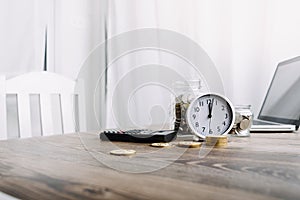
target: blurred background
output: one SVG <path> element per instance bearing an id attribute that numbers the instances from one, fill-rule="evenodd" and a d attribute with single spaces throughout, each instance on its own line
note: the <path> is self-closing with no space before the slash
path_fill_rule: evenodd
<path id="1" fill-rule="evenodd" d="M 162 0 L 25 0 L 0 0 L 0 45 L 0 74 L 10 78 L 30 71 L 48 71 L 58 73 L 75 80 L 80 74 L 82 67 L 95 48 L 106 40 L 123 33 L 137 29 L 147 28 L 166 29 L 182 34 L 197 43 L 208 55 L 217 68 L 222 79 L 226 96 L 235 104 L 251 104 L 253 111 L 257 115 L 277 65 L 281 61 L 300 55 L 300 15 L 299 10 L 300 4 L 299 0 Z M 108 80 L 114 80 L 118 75 L 112 70 L 107 76 Z M 114 126 L 112 122 L 107 121 L 104 114 L 101 119 L 106 126 Z M 105 67 L 105 61 L 100 59 L 98 66 Z M 106 54 L 113 53 L 114 49 L 107 49 Z"/>

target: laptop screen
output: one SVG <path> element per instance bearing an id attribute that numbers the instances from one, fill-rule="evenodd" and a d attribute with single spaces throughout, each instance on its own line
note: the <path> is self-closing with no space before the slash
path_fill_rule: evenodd
<path id="1" fill-rule="evenodd" d="M 259 115 L 258 117 L 259 119 L 282 123 L 298 125 L 300 124 L 300 57 L 298 57 L 290 60 L 279 63 L 270 86 Z"/>

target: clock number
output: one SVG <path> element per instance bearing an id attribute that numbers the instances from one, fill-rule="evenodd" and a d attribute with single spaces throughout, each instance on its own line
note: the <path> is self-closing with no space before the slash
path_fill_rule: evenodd
<path id="1" fill-rule="evenodd" d="M 207 104 L 209 104 L 213 101 L 211 99 L 207 99 Z"/>
<path id="2" fill-rule="evenodd" d="M 193 119 L 196 119 L 196 114 L 193 114 Z"/>
<path id="3" fill-rule="evenodd" d="M 200 112 L 200 108 L 199 107 L 195 107 L 194 110 L 196 112 Z"/>
<path id="4" fill-rule="evenodd" d="M 225 114 L 225 119 L 228 119 L 228 113 Z"/>
<path id="5" fill-rule="evenodd" d="M 199 128 L 197 127 L 199 127 L 199 123 L 197 121 L 195 124 L 195 127 Z"/>
<path id="6" fill-rule="evenodd" d="M 203 101 L 199 101 L 199 106 L 201 107 L 205 106 L 204 105 Z"/>
<path id="7" fill-rule="evenodd" d="M 220 126 L 217 126 L 217 131 L 220 132 L 221 131 Z"/>
<path id="8" fill-rule="evenodd" d="M 217 106 L 218 105 L 218 101 L 216 99 L 215 101 L 215 105 Z"/>
<path id="9" fill-rule="evenodd" d="M 205 132 L 206 127 L 202 127 L 202 132 Z"/>
<path id="10" fill-rule="evenodd" d="M 225 120 L 222 124 L 225 126 L 226 124 Z"/>
<path id="11" fill-rule="evenodd" d="M 209 134 L 213 134 L 213 130 L 211 128 L 209 131 Z"/>
<path id="12" fill-rule="evenodd" d="M 225 106 L 223 104 L 222 106 L 222 111 L 226 110 L 225 109 Z"/>

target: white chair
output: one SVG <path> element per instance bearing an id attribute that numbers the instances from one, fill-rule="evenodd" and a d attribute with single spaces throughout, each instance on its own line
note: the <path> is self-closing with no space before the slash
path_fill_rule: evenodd
<path id="1" fill-rule="evenodd" d="M 42 136 L 57 134 L 69 133 L 86 129 L 85 124 L 85 107 L 83 99 L 84 95 L 80 93 L 81 86 L 76 92 L 74 92 L 76 82 L 57 74 L 48 72 L 32 72 L 6 80 L 0 79 L 0 112 L 1 117 L 0 122 L 0 139 L 18 138 L 16 137 L 24 138 L 41 135 Z"/>

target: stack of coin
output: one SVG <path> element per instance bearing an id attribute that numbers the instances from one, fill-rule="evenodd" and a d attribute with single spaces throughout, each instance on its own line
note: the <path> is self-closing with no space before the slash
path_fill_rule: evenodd
<path id="1" fill-rule="evenodd" d="M 176 97 L 175 112 L 176 119 L 175 120 L 175 130 L 179 131 L 180 133 L 187 134 L 191 133 L 191 131 L 187 123 L 186 114 L 188 108 L 190 104 L 193 99 L 193 96 L 190 94 L 183 94 Z"/>
<path id="2" fill-rule="evenodd" d="M 174 126 L 175 131 L 178 131 L 180 127 L 181 119 L 181 105 L 180 103 L 176 103 L 175 108 L 175 118 L 176 116 Z"/>
<path id="3" fill-rule="evenodd" d="M 227 136 L 217 135 L 214 135 L 210 136 L 206 136 L 206 145 L 210 146 L 221 147 L 226 147 L 228 143 L 228 138 Z"/>
<path id="4" fill-rule="evenodd" d="M 238 105 L 240 106 L 235 106 L 235 122 L 232 132 L 234 135 L 243 137 L 250 136 L 250 129 L 252 124 L 253 118 L 253 114 L 251 110 L 251 106 L 249 105 Z"/>

